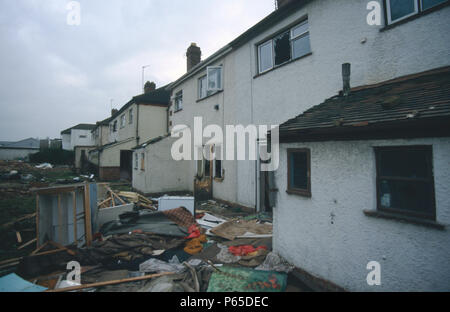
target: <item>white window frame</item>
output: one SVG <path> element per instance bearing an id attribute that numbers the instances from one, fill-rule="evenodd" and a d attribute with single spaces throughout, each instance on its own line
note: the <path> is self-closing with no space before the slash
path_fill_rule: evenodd
<path id="1" fill-rule="evenodd" d="M 419 13 L 419 9 L 418 2 L 420 0 L 414 0 L 414 4 L 415 10 L 414 12 L 402 17 L 395 20 L 392 20 L 391 17 L 391 6 L 390 4 L 391 0 L 386 0 L 386 4 L 387 8 L 386 8 L 388 23 L 389 25 L 392 24 L 396 23 L 407 18 L 411 16 L 416 15 Z"/>
<path id="2" fill-rule="evenodd" d="M 132 107 L 129 111 L 129 124 L 132 124 L 133 122 L 133 111 Z"/>
<path id="3" fill-rule="evenodd" d="M 183 91 L 181 90 L 177 92 L 176 92 L 174 100 L 175 104 L 175 112 L 176 112 L 183 109 Z"/>
<path id="4" fill-rule="evenodd" d="M 120 128 L 124 128 L 126 123 L 126 114 L 122 114 L 124 115 L 121 115 L 120 120 Z"/>
<path id="5" fill-rule="evenodd" d="M 309 19 L 305 18 L 300 22 L 293 26 L 280 32 L 275 35 L 270 39 L 262 43 L 257 46 L 258 68 L 258 73 L 261 74 L 271 70 L 291 61 L 298 59 L 304 56 L 304 55 L 295 58 L 293 57 L 294 53 L 294 48 L 292 42 L 297 39 L 305 36 L 310 34 L 309 25 Z M 289 31 L 290 43 L 291 47 L 291 59 L 275 66 L 275 48 L 274 39 L 280 35 L 285 33 Z M 265 46 L 271 44 L 271 66 L 263 71 L 262 72 L 261 65 L 261 49 Z M 293 30 L 305 24 L 308 24 L 308 30 L 304 31 L 304 32 L 293 37 Z M 309 54 L 304 54 L 307 55 Z"/>
<path id="6" fill-rule="evenodd" d="M 223 67 L 221 66 L 208 66 L 206 69 L 207 74 L 206 77 L 206 88 L 207 96 L 209 91 L 212 92 L 217 92 L 223 90 Z M 220 84 L 216 82 L 216 88 L 209 88 L 210 74 L 211 70 L 212 72 L 214 70 L 219 70 L 219 72 L 220 78 L 219 76 L 220 82 L 219 80 Z"/>
<path id="7" fill-rule="evenodd" d="M 263 43 L 258 46 L 258 69 L 259 73 L 263 73 L 270 70 L 274 68 L 274 50 L 273 39 L 271 39 Z M 271 54 L 271 67 L 268 68 L 263 71 L 261 69 L 261 48 L 264 46 L 268 45 L 269 43 L 271 46 L 271 50 L 270 48 Z"/>
<path id="8" fill-rule="evenodd" d="M 207 85 L 207 76 L 205 75 L 198 79 L 198 98 L 201 99 L 206 98 L 208 96 Z M 202 85 L 201 81 L 204 79 L 205 81 L 205 85 L 204 83 L 205 89 L 205 94 L 206 95 L 202 96 L 202 91 L 201 93 L 202 87 L 201 89 Z"/>

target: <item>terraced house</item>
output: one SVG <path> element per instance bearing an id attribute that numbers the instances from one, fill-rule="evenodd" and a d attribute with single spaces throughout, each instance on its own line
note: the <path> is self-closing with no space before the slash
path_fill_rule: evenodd
<path id="1" fill-rule="evenodd" d="M 380 99 L 388 109 L 391 104 L 401 110 L 400 114 L 415 117 L 417 107 L 411 103 L 404 106 L 402 93 L 424 89 L 422 107 L 439 107 L 431 102 L 434 95 L 425 91 L 438 86 L 445 88 L 450 62 L 450 34 L 447 30 L 450 17 L 449 2 L 444 0 L 378 0 L 379 8 L 370 7 L 365 0 L 300 0 L 296 1 L 278 1 L 278 9 L 208 58 L 201 60 L 201 49 L 194 43 L 187 50 L 187 73 L 168 86 L 172 93 L 169 111 L 169 130 L 187 128 L 194 137 L 194 117 L 202 117 L 202 128 L 215 124 L 225 129 L 226 125 L 282 125 L 282 143 L 281 147 L 279 168 L 274 174 L 260 171 L 261 161 L 247 160 L 207 159 L 174 161 L 171 157 L 171 147 L 176 138 L 162 136 L 139 145 L 134 153 L 142 157 L 142 167 L 145 171 L 133 179 L 133 187 L 145 193 L 187 189 L 204 198 L 213 198 L 262 211 L 274 211 L 274 249 L 298 267 L 306 278 L 319 280 L 324 285 L 352 290 L 399 290 L 402 285 L 410 285 L 410 289 L 448 289 L 448 280 L 440 280 L 438 274 L 427 277 L 426 272 L 444 270 L 444 259 L 448 259 L 450 242 L 448 231 L 423 230 L 423 223 L 432 220 L 431 227 L 444 229 L 449 225 L 447 200 L 442 197 L 449 182 L 446 174 L 434 180 L 430 165 L 433 161 L 439 170 L 450 167 L 442 158 L 449 146 L 448 139 L 362 143 L 358 146 L 348 144 L 344 153 L 338 146 L 300 143 L 302 137 L 328 123 L 337 126 L 344 125 L 347 118 L 356 121 L 352 128 L 364 131 L 365 118 L 378 118 L 379 103 L 372 99 L 390 89 L 389 97 Z M 362 217 L 380 214 L 377 207 L 417 210 L 422 217 L 420 208 L 394 204 L 399 200 L 406 200 L 395 177 L 383 176 L 384 168 L 416 151 L 413 147 L 398 150 L 399 155 L 384 146 L 419 146 L 416 159 L 425 174 L 410 183 L 429 183 L 420 190 L 425 204 L 426 220 L 419 225 L 398 226 L 377 221 L 367 227 L 375 229 L 366 235 L 372 239 L 358 240 L 361 229 L 347 227 L 354 222 L 371 222 Z M 383 287 L 371 288 L 366 279 L 369 260 L 391 261 L 399 266 L 394 243 L 408 246 L 409 258 L 418 260 L 405 275 L 388 277 L 392 282 Z M 356 171 L 352 184 L 347 172 L 355 162 L 364 168 L 363 159 L 372 171 L 360 171 L 370 182 L 365 189 L 355 188 L 356 193 L 370 192 L 370 198 L 354 197 L 353 206 L 341 207 L 342 196 L 337 196 L 343 183 L 356 186 L 359 176 Z M 200 144 L 195 145 L 192 137 L 192 157 L 201 150 L 216 151 L 226 150 L 225 142 L 204 137 Z M 429 134 L 436 137 L 449 136 L 445 128 L 434 127 Z M 428 249 L 415 249 L 417 242 L 426 243 L 427 238 L 434 242 Z M 333 128 L 319 137 L 321 141 L 333 140 Z M 355 205 L 364 211 L 350 218 L 348 209 Z M 345 221 L 338 226 L 323 228 L 325 237 L 316 225 L 338 224 L 340 219 Z M 353 251 L 354 260 L 349 259 L 351 247 L 344 242 L 353 242 L 360 248 Z M 304 238 L 299 239 L 298 228 L 309 223 L 309 231 L 303 231 Z M 267 144 L 264 137 L 248 146 L 255 144 L 257 150 Z M 430 131 L 419 122 L 414 134 Z M 329 253 L 330 241 L 344 248 Z M 362 147 L 379 146 L 372 155 Z M 284 123 L 305 111 L 304 117 L 298 117 L 299 121 Z M 443 101 L 448 101 L 448 94 L 435 93 Z M 348 94 L 352 102 L 348 112 L 345 98 Z M 427 264 L 427 256 L 430 252 L 437 257 Z M 290 138 L 289 129 L 302 125 Z M 375 239 L 378 252 L 369 252 Z M 377 162 L 375 175 L 375 159 L 386 158 L 387 163 Z M 372 21 L 373 14 L 378 14 L 379 24 Z M 307 110 L 322 103 L 319 110 Z M 436 192 L 436 197 L 430 193 L 431 184 Z M 352 112 L 359 105 L 368 104 L 359 110 Z M 411 81 L 416 75 L 425 80 Z M 384 241 L 383 234 L 389 236 L 389 243 Z M 408 240 L 423 234 L 423 239 Z M 378 87 L 394 83 L 394 87 Z M 316 119 L 308 116 L 321 113 Z M 444 113 L 438 109 L 437 118 Z M 328 182 L 319 187 L 321 181 Z"/>
<path id="2" fill-rule="evenodd" d="M 111 117 L 107 119 L 108 129 L 108 139 L 107 143 L 102 145 L 90 152 L 89 158 L 91 162 L 98 165 L 99 177 L 103 180 L 107 180 L 132 179 L 132 148 L 141 143 L 167 133 L 167 109 L 170 96 L 170 92 L 163 87 L 156 89 L 155 83 L 147 82 L 143 94 L 134 97 L 126 104 L 118 110 L 113 110 Z M 97 128 L 105 131 L 104 127 Z M 99 140 L 101 140 L 99 131 Z"/>

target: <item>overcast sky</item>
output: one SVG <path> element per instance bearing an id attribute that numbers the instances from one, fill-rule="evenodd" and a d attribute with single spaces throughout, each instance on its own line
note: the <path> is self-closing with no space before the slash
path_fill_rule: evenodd
<path id="1" fill-rule="evenodd" d="M 151 65 L 145 71 L 145 80 L 155 81 L 158 87 L 173 81 L 186 72 L 185 51 L 192 41 L 201 47 L 204 59 L 228 43 L 274 10 L 274 0 L 85 0 L 81 0 L 81 25 L 70 27 L 67 23 L 67 0 L 0 0 L 0 38 L 1 42 L 0 57 L 0 141 L 18 140 L 30 137 L 59 138 L 61 131 L 79 123 L 94 123 L 109 116 L 113 98 L 113 108 L 119 108 L 135 95 L 141 93 L 142 65 Z"/>

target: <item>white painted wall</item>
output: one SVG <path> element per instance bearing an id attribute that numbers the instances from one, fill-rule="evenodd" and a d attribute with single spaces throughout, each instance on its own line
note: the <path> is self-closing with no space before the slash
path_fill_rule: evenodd
<path id="1" fill-rule="evenodd" d="M 72 150 L 77 146 L 94 146 L 95 142 L 92 135 L 91 130 L 73 129 L 72 128 L 70 138 L 71 146 L 71 150 Z"/>
<path id="2" fill-rule="evenodd" d="M 385 31 L 379 31 L 385 26 L 369 26 L 366 21 L 368 0 L 317 0 L 309 3 L 297 12 L 211 65 L 224 65 L 224 91 L 203 101 L 197 102 L 198 78 L 205 73 L 200 73 L 189 79 L 173 90 L 173 95 L 183 89 L 183 110 L 172 115 L 171 120 L 173 125 L 186 124 L 192 128 L 194 116 L 204 116 L 204 126 L 211 123 L 222 125 L 231 124 L 279 124 L 301 113 L 311 107 L 338 93 L 342 89 L 341 64 L 347 62 L 352 63 L 352 72 L 351 83 L 352 87 L 371 84 L 410 74 L 450 65 L 450 32 L 447 31 L 450 18 L 450 6 Z M 256 59 L 257 44 L 292 23 L 308 15 L 312 55 L 303 58 L 254 78 L 257 74 Z M 213 184 L 213 192 L 215 197 L 249 206 L 255 206 L 255 163 L 251 161 L 225 162 L 225 181 Z M 189 164 L 189 179 L 195 174 L 195 161 Z M 219 111 L 214 110 L 215 103 L 220 105 Z"/>
<path id="3" fill-rule="evenodd" d="M 61 135 L 62 143 L 62 148 L 65 150 L 73 150 L 73 148 L 71 144 L 71 135 L 69 134 L 63 134 Z"/>
<path id="4" fill-rule="evenodd" d="M 132 187 L 144 193 L 155 193 L 175 191 L 185 191 L 192 189 L 193 177 L 189 178 L 189 161 L 175 161 L 167 157 L 170 152 L 171 147 L 175 139 L 169 137 L 140 149 L 134 151 L 133 156 L 133 176 Z M 145 171 L 141 170 L 141 165 L 142 153 L 145 153 Z M 137 154 L 138 160 L 136 167 L 135 160 Z"/>
<path id="5" fill-rule="evenodd" d="M 448 230 L 450 223 L 450 138 L 426 139 L 326 142 L 282 144 L 280 152 L 280 168 L 275 174 L 278 189 L 277 204 L 274 210 L 274 250 L 295 265 L 314 275 L 333 282 L 351 291 L 450 291 L 450 268 L 448 264 L 450 257 L 450 234 Z M 380 219 L 366 216 L 362 210 L 376 210 L 376 169 L 374 147 L 392 145 L 432 145 L 437 222 L 446 226 L 445 231 L 392 220 Z M 287 194 L 287 148 L 311 148 L 311 181 L 312 197 L 308 198 Z M 366 268 L 368 261 L 378 261 L 381 265 L 381 286 L 367 286 L 366 277 L 369 272 Z M 334 224 L 331 224 L 331 214 L 335 214 Z"/>

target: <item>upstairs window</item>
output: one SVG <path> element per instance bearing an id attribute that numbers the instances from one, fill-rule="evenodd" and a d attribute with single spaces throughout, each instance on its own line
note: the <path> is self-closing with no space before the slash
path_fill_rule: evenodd
<path id="1" fill-rule="evenodd" d="M 133 122 L 133 109 L 130 109 L 129 112 L 129 124 L 132 124 Z"/>
<path id="2" fill-rule="evenodd" d="M 375 148 L 377 175 L 377 210 L 403 214 L 430 219 L 435 219 L 434 188 L 434 182 L 432 166 L 432 153 L 431 146 L 407 146 L 403 147 L 379 147 Z"/>
<path id="3" fill-rule="evenodd" d="M 198 84 L 198 96 L 200 100 L 215 93 L 223 89 L 222 84 L 222 66 L 209 66 L 206 70 L 207 74 L 199 79 Z"/>
<path id="4" fill-rule="evenodd" d="M 145 171 L 145 153 L 141 153 L 141 171 Z"/>
<path id="5" fill-rule="evenodd" d="M 301 196 L 311 197 L 311 184 L 310 153 L 310 149 L 288 149 L 287 153 L 288 161 L 288 187 L 287 192 L 292 194 L 303 195 Z"/>
<path id="6" fill-rule="evenodd" d="M 301 57 L 311 52 L 309 33 L 309 27 L 308 20 L 306 20 L 301 23 L 287 30 L 258 46 L 258 65 L 259 74 L 290 61 Z"/>
<path id="7" fill-rule="evenodd" d="M 116 132 L 117 130 L 117 120 L 115 120 L 113 124 L 113 132 Z"/>
<path id="8" fill-rule="evenodd" d="M 138 168 L 138 153 L 135 153 L 135 157 L 134 168 L 136 171 Z"/>
<path id="9" fill-rule="evenodd" d="M 125 127 L 126 121 L 126 117 L 124 113 L 121 117 L 120 126 L 121 128 Z"/>
<path id="10" fill-rule="evenodd" d="M 411 16 L 415 15 L 432 8 L 438 5 L 449 1 L 447 0 L 386 0 L 386 6 L 387 18 L 388 24 L 392 24 L 398 22 Z"/>
<path id="11" fill-rule="evenodd" d="M 174 101 L 175 105 L 175 111 L 177 111 L 182 110 L 183 98 L 183 93 L 184 92 L 180 91 L 176 93 Z"/>

